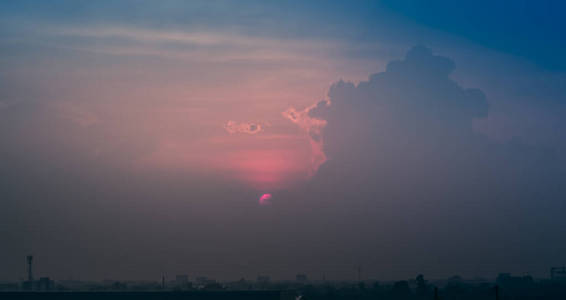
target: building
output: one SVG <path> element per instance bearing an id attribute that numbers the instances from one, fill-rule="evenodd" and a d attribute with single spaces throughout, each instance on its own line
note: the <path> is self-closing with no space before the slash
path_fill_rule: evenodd
<path id="1" fill-rule="evenodd" d="M 513 276 L 509 273 L 500 273 L 497 278 L 496 281 L 497 284 L 503 287 L 513 288 L 520 287 L 524 287 L 533 284 L 534 280 L 533 279 L 530 275 L 520 276 Z"/>
<path id="2" fill-rule="evenodd" d="M 189 279 L 188 275 L 176 275 L 175 282 L 176 289 L 177 288 L 182 289 L 186 289 L 190 287 L 188 277 Z"/>
<path id="3" fill-rule="evenodd" d="M 270 277 L 266 275 L 258 275 L 257 280 L 258 283 L 269 283 L 270 281 Z"/>
<path id="4" fill-rule="evenodd" d="M 82 300 L 105 299 L 125 299 L 148 300 L 168 299 L 169 300 L 194 300 L 205 299 L 228 300 L 294 300 L 297 296 L 294 291 L 285 290 L 241 291 L 229 291 L 215 290 L 213 291 L 180 291 L 178 292 L 172 291 L 140 292 L 124 291 L 99 291 L 77 292 L 65 292 L 55 291 L 47 293 L 27 292 L 16 291 L 14 292 L 4 292 L 0 295 L 2 299 L 17 300 L 42 299 L 69 299 Z"/>
<path id="5" fill-rule="evenodd" d="M 550 273 L 552 281 L 553 280 L 557 280 L 566 281 L 566 266 L 561 266 L 563 267 L 554 267 L 550 269 Z"/>
<path id="6" fill-rule="evenodd" d="M 53 290 L 54 286 L 54 282 L 48 277 L 41 277 L 37 282 L 37 290 L 42 291 L 49 291 Z"/>
<path id="7" fill-rule="evenodd" d="M 302 283 L 306 283 L 308 280 L 307 275 L 302 273 L 300 273 L 296 275 L 296 281 Z"/>

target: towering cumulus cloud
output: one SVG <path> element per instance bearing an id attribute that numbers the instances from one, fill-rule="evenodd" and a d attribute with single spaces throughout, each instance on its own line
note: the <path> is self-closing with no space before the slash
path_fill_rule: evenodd
<path id="1" fill-rule="evenodd" d="M 388 170 L 392 173 L 405 172 L 420 165 L 429 164 L 436 159 L 456 159 L 461 154 L 472 150 L 478 137 L 473 133 L 472 120 L 487 117 L 488 106 L 485 96 L 480 90 L 463 88 L 449 77 L 454 67 L 453 62 L 447 58 L 434 55 L 426 47 L 416 46 L 408 52 L 405 59 L 389 63 L 385 72 L 371 75 L 368 81 L 361 82 L 357 85 L 342 81 L 335 83 L 329 90 L 330 106 L 323 102 L 309 109 L 307 120 L 325 120 L 313 124 L 327 124 L 323 135 L 325 143 L 324 150 L 331 160 L 335 160 L 343 167 L 378 168 L 382 171 Z M 312 123 L 305 121 L 307 128 Z M 302 120 L 304 113 L 297 118 Z"/>
<path id="2" fill-rule="evenodd" d="M 314 175 L 318 169 L 327 159 L 327 158 L 323 150 L 323 143 L 322 130 L 326 125 L 326 121 L 311 116 L 311 111 L 320 106 L 321 107 L 329 105 L 329 102 L 325 101 L 321 101 L 316 105 L 309 106 L 303 110 L 299 111 L 292 107 L 282 113 L 283 116 L 299 126 L 299 127 L 305 131 L 309 138 L 312 153 L 311 160 L 311 165 L 309 171 L 310 176 Z"/>
<path id="3" fill-rule="evenodd" d="M 326 225 L 340 219 L 348 220 L 348 227 L 324 227 L 330 233 L 327 240 L 333 240 L 338 236 L 349 237 L 353 232 L 370 238 L 350 241 L 342 250 L 361 249 L 360 253 L 380 256 L 384 260 L 376 259 L 376 265 L 392 263 L 400 266 L 415 257 L 430 261 L 444 261 L 457 264 L 464 261 L 473 266 L 513 257 L 513 261 L 534 261 L 529 253 L 545 253 L 536 248 L 538 232 L 547 232 L 549 237 L 561 234 L 563 201 L 566 191 L 563 186 L 565 160 L 560 152 L 514 141 L 507 143 L 496 142 L 474 130 L 473 121 L 488 117 L 488 102 L 482 90 L 462 87 L 450 77 L 455 65 L 450 59 L 433 54 L 431 50 L 418 46 L 408 51 L 405 58 L 388 64 L 386 71 L 371 75 L 368 80 L 357 84 L 340 81 L 331 86 L 328 95 L 330 106 L 324 102 L 303 111 L 288 110 L 285 115 L 309 132 L 316 147 L 324 146 L 319 158 L 328 157 L 328 161 L 322 165 L 305 190 L 287 197 L 332 210 L 329 220 L 319 221 Z M 540 219 L 530 218 L 527 213 L 545 215 L 546 224 L 541 224 Z M 458 245 L 460 251 L 452 251 L 454 245 Z"/>

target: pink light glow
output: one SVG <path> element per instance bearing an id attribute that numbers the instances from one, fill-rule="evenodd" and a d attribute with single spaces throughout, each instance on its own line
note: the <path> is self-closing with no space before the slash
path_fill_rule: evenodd
<path id="1" fill-rule="evenodd" d="M 311 151 L 308 139 L 303 135 L 278 135 L 262 133 L 261 135 L 227 135 L 207 140 L 198 144 L 171 139 L 170 141 L 161 143 L 161 147 L 149 155 L 138 161 L 138 166 L 146 168 L 158 168 L 168 170 L 189 170 L 196 167 L 199 173 L 229 180 L 236 180 L 259 191 L 283 189 L 310 178 L 311 162 Z"/>
<path id="2" fill-rule="evenodd" d="M 272 195 L 270 193 L 266 193 L 262 195 L 259 200 L 259 204 L 262 205 L 262 206 L 271 204 Z"/>
<path id="3" fill-rule="evenodd" d="M 115 57 L 95 64 L 74 65 L 72 60 L 44 59 L 48 63 L 30 71 L 29 85 L 37 86 L 39 93 L 49 95 L 54 88 L 61 92 L 48 110 L 56 117 L 79 126 L 61 126 L 61 141 L 78 144 L 73 149 L 88 151 L 98 163 L 116 166 L 135 173 L 152 174 L 160 172 L 193 178 L 207 178 L 227 183 L 234 181 L 260 191 L 278 191 L 309 180 L 326 160 L 322 136 L 326 122 L 309 114 L 316 106 L 311 103 L 326 96 L 329 83 L 341 77 L 359 81 L 383 63 L 371 60 L 353 64 L 351 59 L 340 59 L 334 54 L 339 44 L 323 42 L 310 42 L 300 39 L 256 37 L 230 32 L 143 30 L 138 28 L 86 26 L 72 29 L 57 29 L 53 33 L 95 40 L 76 53 L 86 58 L 104 53 L 104 57 Z M 137 41 L 118 46 L 102 37 Z M 191 50 L 170 48 L 171 40 L 190 46 Z M 45 72 L 54 76 L 36 77 Z"/>

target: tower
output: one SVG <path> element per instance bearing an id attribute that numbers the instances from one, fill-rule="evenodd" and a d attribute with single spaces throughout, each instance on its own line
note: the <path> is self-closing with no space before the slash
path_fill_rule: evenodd
<path id="1" fill-rule="evenodd" d="M 25 258 L 27 259 L 28 271 L 28 281 L 32 282 L 33 281 L 32 266 L 33 256 L 31 255 L 29 255 Z"/>
<path id="2" fill-rule="evenodd" d="M 498 300 L 499 300 L 499 287 L 497 284 L 494 288 L 495 292 L 495 299 Z"/>

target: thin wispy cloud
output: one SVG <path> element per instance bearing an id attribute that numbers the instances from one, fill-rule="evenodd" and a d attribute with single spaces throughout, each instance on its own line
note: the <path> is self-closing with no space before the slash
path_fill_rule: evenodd
<path id="1" fill-rule="evenodd" d="M 128 55 L 140 55 L 153 56 L 199 62 L 205 61 L 222 63 L 231 62 L 257 62 L 295 64 L 325 64 L 325 57 L 336 49 L 345 46 L 337 41 L 331 42 L 323 40 L 315 41 L 307 39 L 262 37 L 252 36 L 237 32 L 223 31 L 182 31 L 170 29 L 156 30 L 116 25 L 112 26 L 54 26 L 47 24 L 38 24 L 32 28 L 27 30 L 35 36 L 39 35 L 41 38 L 26 41 L 56 47 L 89 52 L 123 56 Z"/>
<path id="2" fill-rule="evenodd" d="M 331 105 L 329 101 L 322 101 L 318 103 L 301 110 L 297 110 L 292 107 L 282 112 L 282 116 L 289 120 L 301 128 L 309 138 L 312 153 L 310 162 L 311 164 L 309 172 L 311 176 L 315 174 L 320 166 L 327 160 L 326 154 L 324 152 L 323 130 L 328 121 L 311 116 L 311 111 L 315 109 L 318 105 L 327 106 Z"/>
<path id="3" fill-rule="evenodd" d="M 270 125 L 268 123 L 256 122 L 239 122 L 231 121 L 231 120 L 225 123 L 223 127 L 227 132 L 232 134 L 237 133 L 256 134 L 263 131 L 265 127 Z"/>

